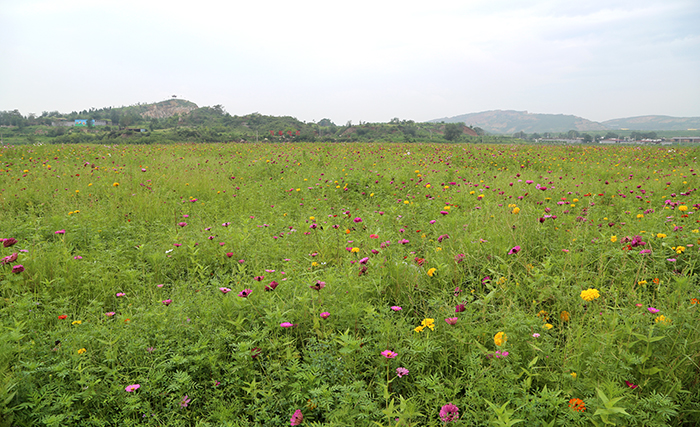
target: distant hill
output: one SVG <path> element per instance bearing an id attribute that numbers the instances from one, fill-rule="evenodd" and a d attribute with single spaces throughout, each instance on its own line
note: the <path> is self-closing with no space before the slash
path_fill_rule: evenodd
<path id="1" fill-rule="evenodd" d="M 649 131 L 652 130 L 687 130 L 691 129 L 695 130 L 700 129 L 700 117 L 676 117 L 656 115 L 651 115 L 647 116 L 642 116 L 609 120 L 602 122 L 602 124 L 613 130 L 624 129 Z"/>
<path id="2" fill-rule="evenodd" d="M 177 114 L 181 115 L 185 115 L 198 108 L 197 104 L 190 101 L 179 99 L 171 99 L 163 101 L 149 104 L 138 104 L 126 107 L 122 107 L 113 109 L 121 113 L 134 113 L 139 115 L 144 118 L 150 118 L 163 119 L 173 116 Z"/>
<path id="3" fill-rule="evenodd" d="M 488 111 L 432 120 L 429 122 L 440 122 L 453 123 L 462 122 L 468 125 L 479 127 L 490 133 L 503 134 L 510 134 L 521 131 L 528 133 L 539 132 L 565 132 L 570 130 L 585 131 L 607 130 L 602 124 L 572 115 L 556 114 L 535 114 L 525 111 L 503 110 Z"/>
<path id="4" fill-rule="evenodd" d="M 700 129 L 700 117 L 689 117 L 685 118 L 655 115 L 616 119 L 603 122 L 595 122 L 574 115 L 554 114 L 536 114 L 525 111 L 502 110 L 487 111 L 431 120 L 429 122 L 464 123 L 470 126 L 477 126 L 490 133 L 499 134 L 511 134 L 521 131 L 526 133 L 563 132 L 574 130 L 582 132 L 589 131 L 600 131 L 625 129 L 645 131 L 658 130 L 678 131 L 690 129 Z"/>

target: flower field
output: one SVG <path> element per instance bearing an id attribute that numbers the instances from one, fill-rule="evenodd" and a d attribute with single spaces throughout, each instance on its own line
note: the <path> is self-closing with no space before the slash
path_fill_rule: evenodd
<path id="1" fill-rule="evenodd" d="M 700 207 L 698 149 L 645 147 L 405 144 L 185 144 L 148 146 L 61 145 L 0 147 L 0 426 L 440 426 L 604 426 L 694 426 L 700 424 Z"/>

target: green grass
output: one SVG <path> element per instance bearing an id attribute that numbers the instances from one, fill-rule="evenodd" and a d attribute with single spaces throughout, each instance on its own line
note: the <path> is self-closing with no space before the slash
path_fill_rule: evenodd
<path id="1" fill-rule="evenodd" d="M 308 426 L 441 426 L 440 409 L 450 402 L 459 408 L 458 426 L 505 425 L 521 418 L 527 426 L 561 425 L 692 426 L 700 422 L 698 237 L 697 149 L 621 147 L 543 147 L 506 145 L 340 144 L 185 144 L 137 146 L 87 145 L 3 147 L 0 152 L 0 237 L 19 241 L 2 249 L 2 257 L 17 253 L 18 259 L 0 268 L 0 426 L 70 425 L 285 426 L 298 408 Z M 580 292 L 597 288 L 601 297 L 585 302 Z M 578 412 L 568 406 L 571 399 L 582 399 L 586 409 Z M 494 337 L 503 331 L 508 339 L 497 347 Z M 426 319 L 434 319 L 433 328 L 416 329 Z M 381 356 L 384 349 L 398 353 L 394 359 Z M 245 288 L 253 291 L 246 299 L 237 295 Z M 398 378 L 398 367 L 408 368 L 408 375 Z M 309 288 L 320 281 L 326 284 L 320 291 Z M 12 274 L 13 266 L 22 264 L 24 271 Z M 458 317 L 452 326 L 443 319 Z"/>

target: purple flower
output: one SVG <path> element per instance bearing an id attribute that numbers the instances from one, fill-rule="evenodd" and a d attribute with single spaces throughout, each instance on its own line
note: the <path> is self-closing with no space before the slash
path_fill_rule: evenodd
<path id="1" fill-rule="evenodd" d="M 231 291 L 231 289 L 224 287 L 220 287 L 219 290 L 224 294 L 225 294 Z"/>
<path id="2" fill-rule="evenodd" d="M 653 307 L 648 307 L 647 309 L 650 313 L 654 314 L 659 312 L 660 310 Z"/>
<path id="3" fill-rule="evenodd" d="M 296 325 L 289 322 L 282 322 L 281 324 L 280 322 L 280 326 L 284 328 L 290 328 L 295 326 Z"/>
<path id="4" fill-rule="evenodd" d="M 3 239 L 3 247 L 10 247 L 16 244 L 17 242 L 18 241 L 14 238 Z"/>
<path id="5" fill-rule="evenodd" d="M 515 246 L 507 253 L 510 254 L 517 254 L 521 249 L 521 247 L 519 246 Z"/>
<path id="6" fill-rule="evenodd" d="M 126 392 L 132 392 L 137 390 L 140 388 L 140 384 L 134 384 L 127 386 L 125 389 Z"/>
<path id="7" fill-rule="evenodd" d="M 169 306 L 172 302 L 172 300 L 170 299 L 165 299 L 167 300 L 163 300 L 162 303 L 167 306 Z"/>
<path id="8" fill-rule="evenodd" d="M 252 292 L 252 290 L 250 289 L 244 289 L 244 290 L 238 293 L 238 296 L 242 298 L 247 298 Z"/>
<path id="9" fill-rule="evenodd" d="M 458 304 L 455 309 L 456 314 L 457 313 L 465 311 L 465 305 L 463 304 Z"/>
<path id="10" fill-rule="evenodd" d="M 393 306 L 392 305 L 391 310 L 396 311 L 397 311 L 397 312 L 402 310 L 402 307 L 398 306 Z"/>
<path id="11" fill-rule="evenodd" d="M 323 319 L 327 319 L 330 315 L 330 313 L 328 312 L 324 312 L 320 314 L 320 317 Z"/>
<path id="12" fill-rule="evenodd" d="M 446 423 L 451 422 L 459 418 L 459 408 L 452 403 L 448 403 L 441 408 L 439 415 L 441 420 Z"/>
<path id="13" fill-rule="evenodd" d="M 397 355 L 398 354 L 389 350 L 386 350 L 380 353 L 387 359 L 392 359 L 396 357 Z"/>
<path id="14" fill-rule="evenodd" d="M 396 369 L 397 376 L 400 378 L 404 376 L 408 375 L 409 371 L 408 369 L 403 367 L 400 367 Z"/>
<path id="15" fill-rule="evenodd" d="M 457 317 L 452 317 L 450 318 L 445 318 L 446 323 L 448 323 L 450 325 L 455 325 L 457 323 L 458 319 Z"/>
<path id="16" fill-rule="evenodd" d="M 303 415 L 300 409 L 297 409 L 292 416 L 290 420 L 290 425 L 292 426 L 296 426 L 300 424 L 303 420 Z"/>
<path id="17" fill-rule="evenodd" d="M 12 273 L 18 274 L 24 271 L 26 269 L 22 266 L 24 265 L 19 264 L 12 267 Z"/>
<path id="18" fill-rule="evenodd" d="M 191 398 L 188 398 L 188 395 L 185 395 L 182 399 L 180 403 L 180 407 L 183 408 L 187 407 L 191 400 Z"/>
<path id="19" fill-rule="evenodd" d="M 61 230 L 55 231 L 55 234 L 65 234 L 66 230 L 65 232 L 65 229 L 63 229 Z"/>

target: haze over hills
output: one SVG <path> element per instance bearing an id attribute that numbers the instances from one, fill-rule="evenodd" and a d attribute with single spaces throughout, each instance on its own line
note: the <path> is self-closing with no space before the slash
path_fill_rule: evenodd
<path id="1" fill-rule="evenodd" d="M 573 115 L 555 114 L 538 114 L 525 111 L 505 110 L 493 110 L 431 120 L 428 122 L 463 123 L 470 126 L 477 126 L 490 133 L 503 134 L 510 134 L 521 131 L 528 133 L 563 132 L 574 130 L 583 132 L 627 129 L 632 130 L 684 130 L 700 128 L 700 117 L 675 117 L 655 115 L 615 119 L 602 122 L 597 122 Z"/>

